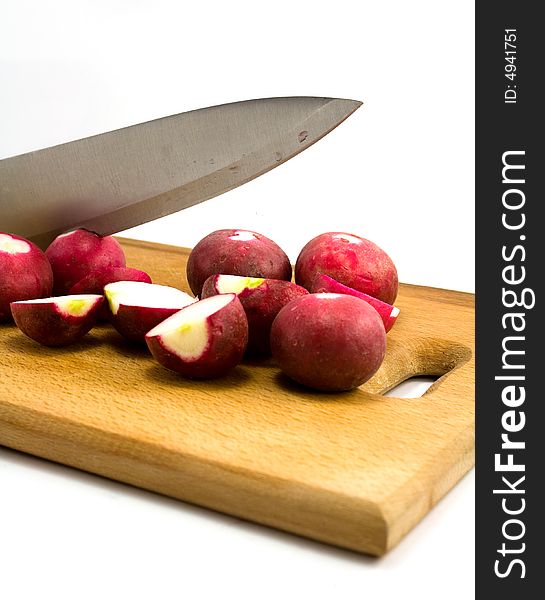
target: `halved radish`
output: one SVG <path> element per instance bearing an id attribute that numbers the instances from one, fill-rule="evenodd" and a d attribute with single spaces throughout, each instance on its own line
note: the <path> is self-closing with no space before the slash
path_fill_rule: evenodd
<path id="1" fill-rule="evenodd" d="M 390 331 L 395 323 L 400 311 L 398 308 L 371 296 L 347 286 L 328 276 L 320 273 L 316 275 L 310 290 L 312 293 L 327 292 L 346 294 L 354 296 L 368 302 L 379 314 L 383 322 L 386 332 Z"/>
<path id="2" fill-rule="evenodd" d="M 231 293 L 237 294 L 246 313 L 249 326 L 249 337 L 247 353 L 257 355 L 270 355 L 270 331 L 273 320 L 281 309 L 288 303 L 294 299 L 309 294 L 306 289 L 291 282 L 283 280 L 246 277 L 220 274 L 211 276 L 204 282 L 201 297 L 205 298 L 216 294 Z"/>
<path id="3" fill-rule="evenodd" d="M 122 281 L 134 281 L 146 283 L 152 283 L 151 277 L 145 272 L 138 269 L 127 267 L 106 267 L 108 268 L 99 269 L 90 273 L 72 287 L 69 293 L 74 294 L 88 293 L 102 294 L 105 286 L 111 283 Z"/>
<path id="4" fill-rule="evenodd" d="M 191 303 L 196 302 L 195 298 L 180 290 L 172 287 L 133 281 L 120 281 L 105 285 L 104 291 L 111 313 L 111 322 L 118 332 L 127 339 L 131 341 L 144 341 L 145 334 L 161 322 L 173 314 Z"/>
<path id="5" fill-rule="evenodd" d="M 25 335 L 43 345 L 50 346 L 61 346 L 70 344 L 78 340 L 90 330 L 97 321 L 99 311 L 104 299 L 101 295 L 88 294 L 63 296 L 12 302 L 11 311 L 16 324 Z"/>
<path id="6" fill-rule="evenodd" d="M 108 267 L 99 269 L 90 273 L 74 285 L 69 292 L 71 294 L 103 294 L 105 286 L 111 283 L 122 281 L 137 281 L 147 283 L 152 283 L 151 277 L 145 272 L 138 269 L 126 267 Z M 102 320 L 108 320 L 110 312 L 108 308 L 108 302 L 103 304 L 99 317 Z"/>
<path id="7" fill-rule="evenodd" d="M 50 296 L 53 288 L 53 273 L 47 257 L 35 244 L 26 239 L 16 235 L 0 232 L 0 322 L 9 321 L 12 317 L 9 303 L 17 301 Z"/>
<path id="8" fill-rule="evenodd" d="M 248 339 L 248 323 L 242 305 L 235 294 L 224 294 L 204 299 L 186 307 L 164 321 L 148 332 L 145 339 L 152 354 L 159 363 L 169 369 L 176 371 L 189 378 L 212 378 L 224 375 L 238 364 L 242 359 Z"/>

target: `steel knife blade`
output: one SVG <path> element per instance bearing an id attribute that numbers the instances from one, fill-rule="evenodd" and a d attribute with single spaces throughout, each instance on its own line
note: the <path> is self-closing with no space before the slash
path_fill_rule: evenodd
<path id="1" fill-rule="evenodd" d="M 169 116 L 44 149 L 0 160 L 0 230 L 28 238 L 43 248 L 60 233 L 83 226 L 104 235 L 112 234 L 175 212 L 214 197 L 245 183 L 279 165 L 319 140 L 352 114 L 362 103 L 354 100 L 312 97 L 282 97 L 244 101 L 205 108 Z"/>

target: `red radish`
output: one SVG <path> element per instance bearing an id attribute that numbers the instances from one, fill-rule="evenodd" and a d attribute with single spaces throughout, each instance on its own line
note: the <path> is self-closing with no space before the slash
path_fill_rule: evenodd
<path id="1" fill-rule="evenodd" d="M 99 311 L 104 299 L 101 295 L 85 294 L 87 295 L 74 295 L 19 301 L 11 303 L 11 309 L 15 322 L 21 331 L 30 338 L 43 345 L 50 346 L 64 346 L 75 342 L 85 335 L 96 323 Z"/>
<path id="2" fill-rule="evenodd" d="M 69 294 L 104 294 L 104 288 L 107 284 L 119 281 L 137 281 L 147 283 L 152 283 L 151 277 L 145 272 L 137 269 L 125 267 L 107 267 L 90 273 L 71 288 Z M 107 303 L 104 303 L 101 308 L 100 316 L 100 320 L 108 320 L 110 312 Z"/>
<path id="3" fill-rule="evenodd" d="M 77 283 L 89 274 L 100 269 L 112 267 L 124 267 L 126 262 L 124 252 L 118 241 L 110 236 L 102 236 L 96 233 L 83 229 L 79 229 L 58 236 L 49 246 L 45 252 L 51 264 L 54 276 L 54 293 L 59 294 L 66 294 Z"/>
<path id="4" fill-rule="evenodd" d="M 217 294 L 234 293 L 238 295 L 247 316 L 249 328 L 249 336 L 247 353 L 257 355 L 270 355 L 270 329 L 274 319 L 283 306 L 292 300 L 308 293 L 306 289 L 291 282 L 282 280 L 268 279 L 219 274 L 210 276 L 203 285 L 201 297 L 206 298 Z"/>
<path id="5" fill-rule="evenodd" d="M 10 303 L 16 301 L 51 296 L 53 285 L 53 273 L 48 260 L 43 252 L 33 243 L 17 235 L 0 232 L 0 322 L 9 321 L 13 318 L 10 309 Z"/>
<path id="6" fill-rule="evenodd" d="M 330 232 L 319 235 L 307 243 L 301 251 L 297 259 L 295 267 L 295 282 L 310 290 L 314 287 L 314 279 L 319 274 L 328 275 L 344 285 L 369 295 L 389 304 L 393 304 L 397 295 L 398 287 L 398 275 L 394 264 L 389 256 L 380 248 L 372 242 L 356 235 L 339 232 Z"/>
<path id="7" fill-rule="evenodd" d="M 188 306 L 159 324 L 146 335 L 146 342 L 153 356 L 160 364 L 189 378 L 205 379 L 218 377 L 224 375 L 237 365 L 242 359 L 248 339 L 248 324 L 242 305 L 235 294 L 223 294 L 204 299 Z"/>
<path id="8" fill-rule="evenodd" d="M 105 285 L 104 291 L 111 313 L 110 320 L 118 332 L 127 339 L 133 341 L 143 341 L 147 332 L 171 315 L 188 305 L 196 301 L 192 296 L 176 288 L 149 283 L 130 281 L 120 281 Z"/>
<path id="9" fill-rule="evenodd" d="M 396 321 L 400 311 L 397 307 L 391 305 L 344 285 L 327 275 L 319 274 L 314 279 L 310 292 L 314 293 L 327 292 L 352 295 L 365 301 L 371 305 L 379 314 L 383 322 L 386 332 L 390 331 Z"/>
<path id="10" fill-rule="evenodd" d="M 91 294 L 102 294 L 104 288 L 107 284 L 122 281 L 134 281 L 148 283 L 152 283 L 151 277 L 145 272 L 138 269 L 126 267 L 107 267 L 92 272 L 74 285 L 69 292 L 72 294 L 80 294 L 84 293 Z"/>
<path id="11" fill-rule="evenodd" d="M 378 313 L 366 302 L 350 295 L 327 293 L 307 295 L 292 301 L 279 312 L 271 327 L 271 347 L 273 356 L 284 373 L 297 382 L 311 388 L 323 391 L 343 391 L 352 389 L 366 382 L 379 368 L 384 358 L 386 349 L 386 333 Z"/>
<path id="12" fill-rule="evenodd" d="M 187 264 L 187 277 L 190 287 L 194 294 L 200 295 L 203 284 L 210 275 L 217 274 L 230 274 L 235 275 L 286 280 L 291 280 L 292 274 L 292 268 L 289 259 L 283 250 L 273 241 L 261 234 L 252 231 L 235 229 L 223 229 L 211 233 L 204 238 L 194 247 L 189 256 Z"/>

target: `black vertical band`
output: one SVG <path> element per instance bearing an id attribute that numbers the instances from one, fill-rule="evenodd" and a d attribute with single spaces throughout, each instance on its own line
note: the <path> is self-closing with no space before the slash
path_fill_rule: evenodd
<path id="1" fill-rule="evenodd" d="M 477 419 L 476 578 L 478 598 L 534 598 L 545 576 L 545 553 L 542 536 L 545 513 L 544 485 L 545 481 L 545 351 L 539 343 L 545 336 L 542 314 L 545 271 L 545 220 L 539 218 L 545 203 L 542 180 L 545 176 L 545 163 L 542 140 L 545 136 L 544 87 L 545 31 L 537 14 L 538 3 L 502 1 L 476 3 L 476 230 L 477 252 L 476 287 L 477 313 L 477 383 L 476 387 Z"/>

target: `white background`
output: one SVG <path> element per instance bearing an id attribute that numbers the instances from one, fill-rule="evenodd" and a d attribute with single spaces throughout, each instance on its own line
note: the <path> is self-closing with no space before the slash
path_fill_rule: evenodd
<path id="1" fill-rule="evenodd" d="M 189 246 L 214 229 L 231 227 L 255 229 L 276 240 L 294 261 L 301 246 L 320 231 L 337 230 L 357 233 L 380 244 L 396 262 L 401 281 L 467 291 L 474 290 L 474 5 L 468 1 L 347 1 L 203 2 L 131 1 L 77 2 L 3 0 L 0 21 L 0 158 L 178 112 L 248 98 L 291 95 L 333 96 L 363 100 L 365 105 L 326 138 L 286 164 L 244 186 L 201 205 L 124 233 L 137 238 Z M 473 478 L 469 476 L 389 555 L 378 561 L 252 525 L 5 450 L 0 450 L 0 597 L 9 600 L 23 598 L 161 598 L 230 597 L 395 598 L 469 598 L 473 596 Z"/>

